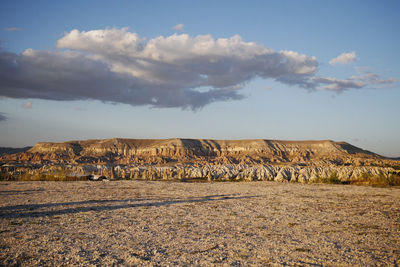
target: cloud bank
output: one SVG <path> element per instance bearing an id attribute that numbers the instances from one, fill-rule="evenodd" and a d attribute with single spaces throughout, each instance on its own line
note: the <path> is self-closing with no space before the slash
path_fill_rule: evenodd
<path id="1" fill-rule="evenodd" d="M 240 89 L 248 82 L 257 77 L 274 80 L 287 85 L 292 85 L 309 89 L 342 91 L 348 89 L 365 87 L 367 81 L 361 77 L 344 80 L 314 76 L 318 69 L 318 62 L 316 58 L 293 51 L 275 51 L 254 42 L 246 42 L 238 35 L 228 38 L 215 39 L 210 35 L 200 35 L 193 37 L 186 34 L 176 34 L 166 37 L 160 36 L 147 41 L 143 38 L 125 28 L 120 29 L 110 28 L 101 30 L 83 31 L 73 30 L 57 41 L 56 51 L 44 51 L 28 49 L 20 54 L 0 51 L 0 95 L 15 98 L 36 98 L 56 100 L 73 100 L 92 99 L 107 102 L 135 105 L 149 105 L 155 107 L 175 107 L 197 109 L 216 101 L 226 101 L 243 99 Z M 377 84 L 380 77 L 375 77 Z"/>
<path id="2" fill-rule="evenodd" d="M 329 62 L 331 65 L 342 64 L 348 64 L 355 61 L 356 59 L 356 54 L 353 50 L 353 52 L 345 53 L 340 54 L 339 56 L 330 60 Z"/>

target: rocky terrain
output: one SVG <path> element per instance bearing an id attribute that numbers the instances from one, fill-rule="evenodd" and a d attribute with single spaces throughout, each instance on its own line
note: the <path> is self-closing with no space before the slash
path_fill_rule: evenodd
<path id="1" fill-rule="evenodd" d="M 0 183 L 0 266 L 7 266 L 398 266 L 400 262 L 400 189 L 395 187 L 385 188 L 368 187 L 364 186 L 262 182 L 191 183 L 151 181 L 67 182 L 4 182 Z"/>
<path id="2" fill-rule="evenodd" d="M 240 140 L 178 139 L 115 139 L 75 141 L 60 143 L 41 142 L 24 152 L 0 156 L 0 162 L 6 163 L 1 169 L 13 169 L 9 164 L 20 164 L 16 173 L 20 176 L 24 173 L 34 175 L 39 173 L 52 174 L 56 175 L 61 169 L 72 175 L 101 175 L 108 178 L 137 179 L 155 180 L 188 179 L 253 181 L 254 180 L 287 181 L 307 183 L 324 180 L 343 183 L 364 182 L 372 177 L 386 178 L 399 175 L 400 161 L 385 158 L 372 152 L 361 149 L 345 142 L 336 142 L 328 140 L 318 141 Z"/>
<path id="3" fill-rule="evenodd" d="M 265 140 L 218 140 L 196 139 L 124 139 L 116 138 L 101 140 L 71 141 L 62 143 L 41 142 L 37 144 L 25 153 L 20 153 L 9 158 L 34 161 L 40 161 L 47 160 L 57 162 L 68 162 L 91 163 L 101 161 L 105 161 L 109 163 L 170 163 L 199 162 L 203 161 L 221 163 L 268 163 L 305 162 L 325 160 L 337 163 L 353 163 L 357 160 L 380 159 L 379 155 L 361 149 L 344 142 L 334 142 L 329 140 L 317 141 L 287 141 Z"/>
<path id="4" fill-rule="evenodd" d="M 62 265 L 85 266 L 368 266 L 398 266 L 400 257 L 399 216 L 400 161 L 385 158 L 343 142 L 323 141 L 223 140 L 170 139 L 164 140 L 108 139 L 102 140 L 72 141 L 63 143 L 39 143 L 27 151 L 2 155 L 0 161 L 0 256 L 0 266 L 58 266 Z M 55 180 L 86 180 L 94 177 L 109 178 L 101 181 L 49 182 Z M 357 186 L 353 184 L 377 185 L 382 187 Z M 346 186 L 314 183 L 351 184 Z M 246 181 L 237 184 L 230 181 Z"/>

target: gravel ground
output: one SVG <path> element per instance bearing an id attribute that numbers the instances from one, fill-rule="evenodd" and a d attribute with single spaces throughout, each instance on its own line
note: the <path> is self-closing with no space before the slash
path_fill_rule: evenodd
<path id="1" fill-rule="evenodd" d="M 286 266 L 399 266 L 400 259 L 400 188 L 379 188 L 344 185 L 310 185 L 291 183 L 263 182 L 222 183 L 193 183 L 138 181 L 111 181 L 107 182 L 0 182 L 0 265 L 47 266 L 71 265 L 92 266 L 102 265 L 157 266 Z"/>

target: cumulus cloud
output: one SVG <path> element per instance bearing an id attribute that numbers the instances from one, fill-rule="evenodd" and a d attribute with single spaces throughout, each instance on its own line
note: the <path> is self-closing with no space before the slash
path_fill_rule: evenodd
<path id="1" fill-rule="evenodd" d="M 335 58 L 332 59 L 328 62 L 332 65 L 341 64 L 347 64 L 355 61 L 357 57 L 356 58 L 356 53 L 353 51 L 354 52 L 344 53 L 341 54 Z"/>
<path id="2" fill-rule="evenodd" d="M 27 102 L 21 105 L 23 107 L 21 108 L 28 109 L 32 109 L 32 102 L 30 101 Z"/>
<path id="3" fill-rule="evenodd" d="M 183 31 L 184 29 L 184 24 L 178 24 L 174 26 L 173 29 L 177 31 Z"/>
<path id="4" fill-rule="evenodd" d="M 0 53 L 0 95 L 16 98 L 37 98 L 59 100 L 95 99 L 107 102 L 124 103 L 135 105 L 150 105 L 156 107 L 178 107 L 195 109 L 216 101 L 238 100 L 244 97 L 238 92 L 245 83 L 256 77 L 271 78 L 290 84 L 302 81 L 316 72 L 318 63 L 315 57 L 311 57 L 292 51 L 276 51 L 251 42 L 244 42 L 240 36 L 216 39 L 209 35 L 190 36 L 185 34 L 176 34 L 165 37 L 161 36 L 146 41 L 135 33 L 129 32 L 127 28 L 119 29 L 112 28 L 103 30 L 83 31 L 74 30 L 68 33 L 57 42 L 58 51 L 42 51 L 27 49 L 21 55 L 4 51 Z"/>
<path id="5" fill-rule="evenodd" d="M 347 89 L 364 87 L 368 83 L 382 83 L 379 77 L 361 77 L 342 80 L 314 76 L 319 68 L 317 58 L 292 51 L 276 51 L 253 42 L 246 42 L 238 35 L 227 38 L 214 39 L 211 35 L 200 35 L 192 37 L 186 34 L 174 34 L 170 36 L 161 36 L 148 40 L 126 29 L 107 28 L 99 30 L 85 31 L 73 30 L 65 34 L 57 43 L 57 51 L 45 51 L 26 49 L 21 55 L 0 50 L 0 95 L 15 98 L 35 98 L 57 100 L 77 100 L 92 99 L 107 102 L 135 105 L 149 105 L 155 107 L 174 107 L 196 109 L 217 101 L 226 101 L 243 99 L 240 89 L 248 82 L 255 78 L 273 79 L 284 84 L 297 86 L 309 89 L 342 91 Z"/>
<path id="6" fill-rule="evenodd" d="M 4 114 L 6 113 L 0 112 L 0 123 L 2 121 L 6 121 L 7 119 L 6 115 Z"/>
<path id="7" fill-rule="evenodd" d="M 3 29 L 6 31 L 13 32 L 17 31 L 21 31 L 23 29 L 16 27 L 8 27 Z"/>

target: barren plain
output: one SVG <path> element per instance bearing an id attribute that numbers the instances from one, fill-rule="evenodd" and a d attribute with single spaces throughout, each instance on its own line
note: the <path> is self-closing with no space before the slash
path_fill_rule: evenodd
<path id="1" fill-rule="evenodd" d="M 67 265 L 82 266 L 116 265 L 139 266 L 360 266 L 397 266 L 400 262 L 400 187 L 385 188 L 345 185 L 287 183 L 267 182 L 231 182 L 193 183 L 158 181 L 120 181 L 84 182 L 0 182 L 0 265 L 11 266 L 32 266 L 36 265 L 53 266 Z"/>

